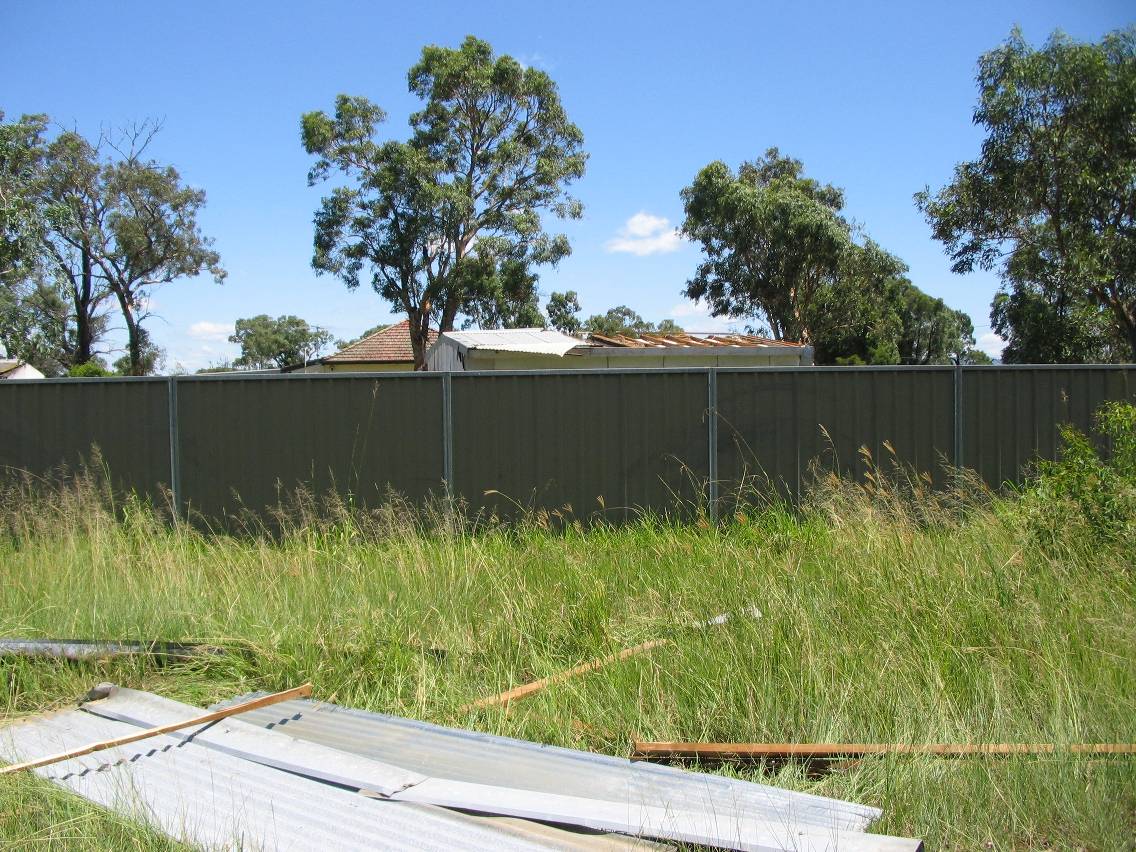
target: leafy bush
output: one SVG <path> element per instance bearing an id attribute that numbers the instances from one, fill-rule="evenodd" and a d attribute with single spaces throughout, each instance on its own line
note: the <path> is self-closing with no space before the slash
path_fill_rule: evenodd
<path id="1" fill-rule="evenodd" d="M 1102 453 L 1090 437 L 1070 425 L 1063 426 L 1060 432 L 1063 445 L 1059 460 L 1040 462 L 1030 488 L 1032 519 L 1046 538 L 1055 541 L 1079 528 L 1085 529 L 1103 544 L 1136 544 L 1136 405 L 1125 402 L 1106 402 L 1094 416 L 1096 430 L 1104 439 L 1109 451 Z"/>
<path id="2" fill-rule="evenodd" d="M 74 366 L 69 369 L 68 376 L 74 378 L 99 378 L 112 376 L 114 374 L 96 361 L 92 360 Z"/>

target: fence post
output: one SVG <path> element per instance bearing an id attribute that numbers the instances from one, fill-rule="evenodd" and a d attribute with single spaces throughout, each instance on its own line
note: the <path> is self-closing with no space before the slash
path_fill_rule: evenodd
<path id="1" fill-rule="evenodd" d="M 962 454 L 963 450 L 962 396 L 963 370 L 961 359 L 957 359 L 954 368 L 953 399 L 953 464 L 956 470 L 960 470 L 963 466 Z"/>
<path id="2" fill-rule="evenodd" d="M 168 423 L 170 466 L 170 485 L 173 514 L 175 521 L 180 520 L 183 507 L 180 465 L 180 448 L 178 422 L 177 378 L 172 376 L 167 379 L 168 411 Z"/>
<path id="3" fill-rule="evenodd" d="M 717 410 L 718 404 L 717 381 L 717 372 L 714 368 L 710 368 L 707 373 L 708 407 L 707 412 L 708 434 L 708 493 L 710 522 L 716 523 L 718 518 L 718 419 Z"/>
<path id="4" fill-rule="evenodd" d="M 447 498 L 453 497 L 453 433 L 452 410 L 452 379 L 450 371 L 442 373 L 443 409 L 443 480 Z"/>

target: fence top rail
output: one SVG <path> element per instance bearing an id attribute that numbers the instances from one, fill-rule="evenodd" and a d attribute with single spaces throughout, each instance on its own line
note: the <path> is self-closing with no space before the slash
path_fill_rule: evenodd
<path id="1" fill-rule="evenodd" d="M 84 384 L 165 383 L 172 381 L 179 383 L 243 381 L 397 379 L 438 380 L 447 375 L 454 379 L 493 377 L 522 377 L 600 375 L 706 374 L 712 372 L 723 374 L 810 373 L 862 373 L 885 372 L 936 373 L 952 372 L 960 368 L 954 365 L 805 366 L 631 368 L 556 369 L 456 371 L 399 371 L 308 373 L 280 373 L 238 372 L 194 375 L 133 377 L 129 376 L 78 378 L 13 379 L 0 383 L 0 387 L 54 384 Z M 961 365 L 963 372 L 1114 371 L 1136 371 L 1136 363 L 1119 364 L 1037 364 Z"/>

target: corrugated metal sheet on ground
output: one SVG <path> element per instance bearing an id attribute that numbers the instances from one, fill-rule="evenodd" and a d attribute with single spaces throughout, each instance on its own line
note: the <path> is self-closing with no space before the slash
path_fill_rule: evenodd
<path id="1" fill-rule="evenodd" d="M 458 729 L 300 699 L 242 714 L 242 720 L 288 733 L 297 738 L 368 757 L 437 778 L 661 807 L 690 812 L 708 812 L 794 823 L 803 827 L 860 832 L 882 813 L 877 808 L 753 783 L 648 763 L 634 763 L 624 759 Z M 240 702 L 263 693 L 233 699 Z"/>
<path id="2" fill-rule="evenodd" d="M 322 850 L 411 849 L 548 850 L 574 847 L 511 820 L 499 824 L 427 805 L 377 800 L 161 735 L 142 742 L 44 767 L 35 772 L 94 802 L 153 825 L 174 838 L 211 849 Z M 33 758 L 136 732 L 138 727 L 75 710 L 35 718 L 0 730 L 0 758 L 13 761 Z"/>
<path id="3" fill-rule="evenodd" d="M 665 797 L 652 796 L 640 801 L 625 788 L 613 796 L 599 788 L 582 795 L 569 795 L 558 789 L 538 790 L 518 788 L 507 779 L 494 785 L 436 777 L 428 766 L 422 774 L 370 757 L 292 737 L 282 726 L 259 727 L 239 718 L 230 718 L 198 731 L 175 734 L 178 738 L 192 739 L 194 746 L 212 749 L 305 776 L 316 781 L 329 782 L 403 801 L 623 833 L 754 852 L 777 852 L 788 849 L 828 852 L 835 849 L 910 852 L 919 846 L 916 840 L 883 837 L 800 824 L 787 808 L 768 813 L 719 807 L 716 801 L 695 810 L 684 810 Z M 148 693 L 111 686 L 106 697 L 83 705 L 85 711 L 143 727 L 165 725 L 195 718 L 197 708 Z"/>

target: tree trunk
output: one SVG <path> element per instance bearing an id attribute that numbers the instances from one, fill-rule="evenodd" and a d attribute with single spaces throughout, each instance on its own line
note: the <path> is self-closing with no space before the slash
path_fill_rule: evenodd
<path id="1" fill-rule="evenodd" d="M 141 368 L 141 341 L 140 328 L 135 317 L 129 299 L 115 287 L 115 294 L 118 299 L 123 317 L 127 327 L 128 337 L 129 375 L 134 376 L 143 375 Z"/>
<path id="2" fill-rule="evenodd" d="M 81 279 L 76 290 L 76 345 L 75 364 L 82 364 L 91 360 L 93 346 L 92 287 L 93 273 L 90 252 L 84 249 L 81 260 Z"/>
<path id="3" fill-rule="evenodd" d="M 414 361 L 414 370 L 419 371 L 426 369 L 425 355 L 428 345 L 428 314 L 418 309 L 409 309 L 407 313 Z"/>

